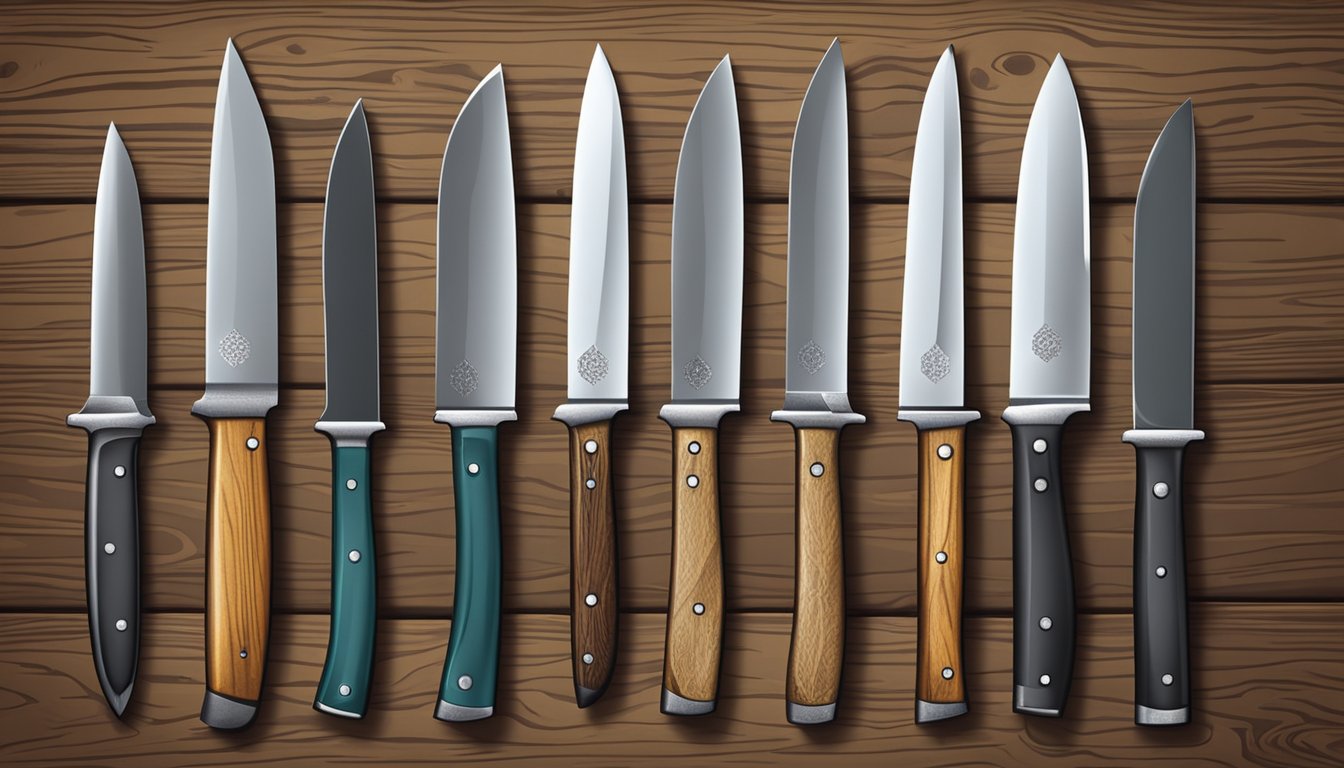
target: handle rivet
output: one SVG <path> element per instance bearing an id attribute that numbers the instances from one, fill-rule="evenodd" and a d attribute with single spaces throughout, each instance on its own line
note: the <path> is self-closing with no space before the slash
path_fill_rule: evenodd
<path id="1" fill-rule="evenodd" d="M 705 612 L 705 607 L 703 603 L 698 603 L 698 602 L 693 605 L 693 612 L 697 615 L 703 615 Z"/>
<path id="2" fill-rule="evenodd" d="M 120 478 L 126 476 L 126 471 L 125 466 L 119 465 L 114 468 L 113 472 L 116 477 Z"/>
<path id="3" fill-rule="evenodd" d="M 348 554 L 348 559 L 353 563 L 358 563 L 361 558 L 361 553 L 357 550 L 351 550 Z"/>
<path id="4" fill-rule="evenodd" d="M 119 631 L 125 631 L 128 627 L 128 622 L 123 619 L 118 619 L 115 623 L 115 628 Z"/>
<path id="5" fill-rule="evenodd" d="M 588 489 L 594 489 L 596 486 L 596 482 L 594 478 L 590 478 L 586 480 L 585 485 Z"/>
<path id="6" fill-rule="evenodd" d="M 1169 686 L 1173 684 L 1174 679 L 1171 674 L 1165 674 L 1161 676 L 1161 681 L 1164 686 Z"/>
<path id="7" fill-rule="evenodd" d="M 458 678 L 457 682 L 458 688 L 464 691 L 470 690 L 473 684 L 473 680 L 471 676 L 467 675 L 463 675 Z"/>
<path id="8" fill-rule="evenodd" d="M 353 478 L 347 480 L 346 485 L 347 489 L 351 490 L 355 490 L 357 487 L 357 481 Z"/>
<path id="9" fill-rule="evenodd" d="M 942 669 L 941 674 L 943 678 L 949 680 L 953 678 L 954 674 L 953 668 L 946 667 Z"/>
<path id="10" fill-rule="evenodd" d="M 1159 566 L 1155 569 L 1155 573 L 1158 578 L 1164 578 L 1167 574 L 1167 569 L 1163 566 Z"/>
<path id="11" fill-rule="evenodd" d="M 1167 483 L 1163 482 L 1158 482 L 1153 487 L 1152 491 L 1155 497 L 1161 499 L 1166 498 L 1169 494 L 1169 487 Z"/>
<path id="12" fill-rule="evenodd" d="M 811 475 L 815 477 L 821 477 L 824 473 L 825 469 L 823 464 L 819 462 L 811 464 L 809 471 Z"/>
<path id="13" fill-rule="evenodd" d="M 692 441 L 688 446 L 689 453 L 694 454 L 699 454 L 701 449 L 700 443 L 696 441 Z"/>
<path id="14" fill-rule="evenodd" d="M 1048 674 L 1040 675 L 1039 681 L 1042 686 L 1047 686 L 1051 684 L 1051 679 Z"/>
<path id="15" fill-rule="evenodd" d="M 592 664 L 595 659 L 594 655 L 591 653 L 586 653 L 582 655 L 582 660 L 584 664 Z"/>
<path id="16" fill-rule="evenodd" d="M 1036 492 L 1045 492 L 1048 488 L 1048 481 L 1044 478 L 1037 478 L 1034 482 L 1033 486 Z"/>
<path id="17" fill-rule="evenodd" d="M 117 547 L 111 542 L 106 542 L 103 548 L 106 554 L 110 555 L 115 553 Z"/>
<path id="18" fill-rule="evenodd" d="M 480 465 L 473 462 L 468 465 L 467 470 L 470 475 L 477 475 L 480 471 Z"/>
<path id="19" fill-rule="evenodd" d="M 940 564 L 946 563 L 948 559 L 946 552 L 940 551 L 935 554 L 935 561 Z"/>
<path id="20" fill-rule="evenodd" d="M 698 487 L 699 483 L 699 478 L 695 475 L 688 475 L 686 482 L 689 487 L 694 488 Z"/>
<path id="21" fill-rule="evenodd" d="M 248 651 L 245 649 L 241 649 L 238 656 L 242 659 L 248 658 Z"/>
<path id="22" fill-rule="evenodd" d="M 254 437 L 249 437 L 246 442 L 246 447 L 250 450 L 256 450 L 260 444 L 258 439 Z"/>
<path id="23" fill-rule="evenodd" d="M 1053 622 L 1051 618 L 1046 615 L 1039 620 L 1038 624 L 1041 629 L 1047 631 L 1051 629 L 1053 625 Z"/>
<path id="24" fill-rule="evenodd" d="M 352 691 L 351 687 L 347 684 L 342 684 L 339 688 L 340 695 L 345 696 L 349 696 Z"/>
<path id="25" fill-rule="evenodd" d="M 584 444 L 584 450 L 589 454 L 595 454 L 598 449 L 598 445 L 596 441 L 589 439 Z"/>
<path id="26" fill-rule="evenodd" d="M 1048 444 L 1046 440 L 1042 439 L 1037 439 L 1032 443 L 1032 448 L 1035 453 L 1040 454 L 1045 453 L 1048 448 Z"/>
<path id="27" fill-rule="evenodd" d="M 953 449 L 951 445 L 944 443 L 937 448 L 937 454 L 941 460 L 947 460 L 951 458 L 953 454 Z"/>
<path id="28" fill-rule="evenodd" d="M 598 596 L 594 593 L 590 593 L 585 596 L 584 600 L 585 604 L 591 607 L 597 605 L 599 601 Z"/>

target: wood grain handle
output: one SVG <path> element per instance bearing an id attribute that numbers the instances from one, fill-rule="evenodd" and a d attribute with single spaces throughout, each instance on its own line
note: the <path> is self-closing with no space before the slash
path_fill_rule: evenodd
<path id="1" fill-rule="evenodd" d="M 618 631 L 618 585 L 615 514 L 612 474 L 611 420 L 570 427 L 571 581 L 573 677 L 577 704 L 580 708 L 592 705 L 605 691 L 610 682 L 615 662 Z"/>
<path id="2" fill-rule="evenodd" d="M 665 714 L 694 715 L 711 713 L 715 706 L 721 650 L 723 614 L 723 565 L 721 548 L 717 469 L 717 431 L 713 428 L 674 428 L 674 511 L 672 566 L 663 680 L 662 710 Z"/>
<path id="3" fill-rule="evenodd" d="M 838 460 L 839 429 L 801 428 L 795 430 L 797 467 L 796 500 L 797 521 L 795 611 L 788 667 L 786 714 L 790 723 L 807 724 L 830 721 L 834 718 L 843 663 L 845 622 L 843 552 L 840 479 Z"/>
<path id="4" fill-rule="evenodd" d="M 270 594 L 271 539 L 265 427 L 264 418 L 208 418 L 211 441 L 209 467 L 206 636 L 207 652 L 207 691 L 201 719 L 213 727 L 227 729 L 243 727 L 252 721 L 260 698 L 267 650 Z"/>
<path id="5" fill-rule="evenodd" d="M 916 691 L 916 723 L 923 723 L 955 717 L 967 712 L 961 637 L 964 567 L 963 546 L 964 453 L 966 426 L 920 430 L 918 435 L 919 511 L 919 601 Z"/>

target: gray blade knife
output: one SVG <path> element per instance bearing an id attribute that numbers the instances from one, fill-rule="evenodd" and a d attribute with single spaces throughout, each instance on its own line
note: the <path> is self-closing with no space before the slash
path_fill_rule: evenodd
<path id="1" fill-rule="evenodd" d="M 155 422 L 147 403 L 147 311 L 144 244 L 139 195 L 132 163 L 115 125 L 110 125 L 103 155 L 95 208 L 92 284 L 90 394 L 82 410 L 68 417 L 68 425 L 85 429 L 89 434 L 86 492 L 85 547 L 88 615 L 96 673 L 105 697 L 116 715 L 121 717 L 130 700 L 137 672 L 140 629 L 138 492 L 138 450 L 143 428 Z"/>
<path id="2" fill-rule="evenodd" d="M 1074 591 L 1063 495 L 1061 468 L 1063 424 L 1071 415 L 1089 410 L 1090 309 L 1088 181 L 1086 147 L 1077 97 L 1064 59 L 1057 56 L 1049 71 L 1032 112 L 1023 151 L 1017 200 L 1012 283 L 1010 402 L 1002 417 L 1011 427 L 1013 452 L 1014 630 L 1014 710 L 1020 713 L 1056 717 L 1061 714 L 1071 685 L 1075 631 Z"/>
<path id="3" fill-rule="evenodd" d="M 502 422 L 514 420 L 517 327 L 517 258 L 514 189 L 503 71 L 498 65 L 471 93 L 452 128 L 444 155 L 439 190 L 437 257 L 436 365 L 436 421 L 451 426 L 457 551 L 453 623 L 434 717 L 447 721 L 477 720 L 493 715 L 498 652 L 501 580 L 497 429 Z"/>
<path id="4" fill-rule="evenodd" d="M 207 687 L 200 719 L 220 730 L 241 728 L 253 721 L 260 699 L 266 658 L 270 595 L 270 518 L 265 416 L 278 402 L 277 246 L 274 165 L 268 131 L 255 92 L 232 40 L 227 47 L 219 85 L 212 138 L 208 216 L 205 363 L 207 388 L 191 410 L 207 422 L 210 438 L 207 563 Z"/>
<path id="5" fill-rule="evenodd" d="M 1188 652 L 1182 485 L 1183 455 L 1188 443 L 1204 439 L 1204 433 L 1194 428 L 1193 387 L 1195 328 L 1195 142 L 1192 103 L 1187 100 L 1170 118 L 1154 146 L 1141 179 L 1135 210 L 1133 272 L 1133 428 L 1122 438 L 1136 447 L 1137 475 L 1134 564 L 1135 720 L 1139 725 L 1171 725 L 1188 723 L 1191 710 Z"/>
<path id="6" fill-rule="evenodd" d="M 592 705 L 608 687 L 614 667 L 618 625 L 617 563 L 611 427 L 614 416 L 628 408 L 629 310 L 629 246 L 625 150 L 619 98 L 612 71 L 599 45 L 591 63 L 581 107 L 576 147 L 571 225 L 568 315 L 568 401 L 556 409 L 555 418 L 568 426 L 570 448 L 572 661 L 576 700 L 580 708 Z"/>
<path id="7" fill-rule="evenodd" d="M 362 101 L 355 104 L 337 143 L 330 170 L 323 224 L 323 279 L 326 356 L 326 408 L 314 428 L 329 436 L 332 446 L 332 572 L 331 618 L 326 659 L 313 704 L 317 710 L 334 715 L 359 719 L 366 712 L 373 657 L 376 616 L 376 562 L 374 552 L 369 438 L 385 426 L 380 420 L 377 252 L 375 203 L 371 143 Z"/>
<path id="8" fill-rule="evenodd" d="M 792 149 L 788 217 L 786 388 L 783 409 L 772 413 L 772 420 L 790 423 L 795 430 L 797 547 L 795 609 L 786 685 L 786 717 L 793 724 L 815 724 L 835 719 L 844 651 L 845 616 L 843 550 L 839 464 L 839 434 L 846 425 L 865 422 L 849 405 L 847 379 L 849 264 L 849 159 L 845 70 L 839 40 L 835 39 L 818 65 L 802 102 Z"/>
<path id="9" fill-rule="evenodd" d="M 718 490 L 717 427 L 723 415 L 739 410 L 744 242 L 744 190 L 739 122 L 730 58 L 725 56 L 707 80 L 688 122 L 679 159 L 674 190 L 671 264 L 672 294 L 672 401 L 662 408 L 659 416 L 672 427 L 674 452 L 673 550 L 661 706 L 663 714 L 702 716 L 715 708 L 721 647 L 724 602 Z"/>
<path id="10" fill-rule="evenodd" d="M 901 324 L 899 418 L 914 424 L 918 434 L 919 605 L 915 716 L 917 724 L 957 717 L 968 711 L 961 639 L 964 521 L 966 425 L 980 417 L 977 411 L 965 408 L 964 385 L 967 360 L 964 339 L 963 196 L 960 112 L 954 49 L 949 45 L 935 67 L 924 100 L 917 133 L 911 179 Z"/>

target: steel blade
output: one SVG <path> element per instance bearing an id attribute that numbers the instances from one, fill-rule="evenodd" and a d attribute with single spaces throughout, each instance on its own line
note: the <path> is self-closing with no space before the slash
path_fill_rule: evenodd
<path id="1" fill-rule="evenodd" d="M 278 348 L 275 181 L 271 144 L 260 106 L 239 54 L 230 40 L 226 53 L 217 96 L 211 154 L 207 246 L 206 375 L 207 392 L 220 386 L 270 392 L 272 401 L 278 385 Z"/>
<path id="2" fill-rule="evenodd" d="M 1192 103 L 1187 100 L 1170 118 L 1154 146 L 1141 179 L 1135 210 L 1133 280 L 1133 408 L 1135 429 L 1193 429 L 1193 402 L 1195 267 L 1195 144 Z"/>
<path id="3" fill-rule="evenodd" d="M 343 422 L 376 422 L 380 420 L 378 294 L 375 198 L 371 145 L 362 100 L 354 106 L 337 143 L 329 175 L 323 226 L 323 281 L 326 358 L 326 408 L 320 421 Z"/>
<path id="4" fill-rule="evenodd" d="M 964 403 L 965 352 L 964 341 L 963 209 L 961 134 L 958 87 L 953 47 L 948 47 L 935 67 L 924 100 L 917 132 L 911 178 L 901 327 L 899 404 L 903 408 L 961 408 Z"/>
<path id="5" fill-rule="evenodd" d="M 1032 112 L 1022 156 L 1015 225 L 1012 294 L 1010 394 L 1011 401 L 1085 402 L 1089 395 L 1090 339 L 1090 252 L 1088 186 L 1085 139 L 1076 95 L 1064 58 L 1057 56 L 1049 71 Z"/>
<path id="6" fill-rule="evenodd" d="M 571 227 L 568 314 L 568 396 L 570 400 L 590 399 L 624 401 L 628 398 L 629 318 L 629 246 L 626 165 L 622 118 L 616 83 L 602 48 L 598 46 L 591 64 L 581 106 L 575 161 Z"/>
<path id="7" fill-rule="evenodd" d="M 739 400 L 744 242 L 744 192 L 741 145 L 734 83 L 729 56 L 725 56 L 706 82 L 688 122 L 678 163 L 674 193 L 672 247 L 672 402 L 731 401 Z"/>
<path id="8" fill-rule="evenodd" d="M 444 155 L 439 189 L 437 257 L 436 404 L 439 410 L 513 409 L 515 399 L 517 295 L 515 206 L 510 143 L 502 67 L 497 66 L 471 93 L 452 128 Z"/>

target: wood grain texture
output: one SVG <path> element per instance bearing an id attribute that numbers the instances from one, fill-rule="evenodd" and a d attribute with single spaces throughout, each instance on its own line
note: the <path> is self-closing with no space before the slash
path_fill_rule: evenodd
<path id="1" fill-rule="evenodd" d="M 848 75 L 853 189 L 858 198 L 906 196 L 920 103 L 936 59 L 950 42 L 957 46 L 968 195 L 1014 196 L 1026 123 L 1046 69 L 1057 51 L 1069 61 L 1087 128 L 1093 194 L 1110 198 L 1133 197 L 1153 140 L 1176 105 L 1193 96 L 1200 144 L 1201 196 L 1339 198 L 1344 174 L 1344 65 L 1339 46 L 1344 20 L 1334 3 L 1281 1 L 1210 11 L 1197 3 L 1099 4 L 1069 0 L 1042 6 L 1030 0 L 845 4 L 662 2 L 501 2 L 488 5 L 332 2 L 319 9 L 303 3 L 121 3 L 114 9 L 87 1 L 10 4 L 0 45 L 0 197 L 93 198 L 106 124 L 115 119 L 135 158 L 142 193 L 153 199 L 205 199 L 215 91 L 226 38 L 234 38 L 256 87 L 273 137 L 281 199 L 322 198 L 333 144 L 355 99 L 364 98 L 373 132 L 379 198 L 424 199 L 434 195 L 446 134 L 471 88 L 499 61 L 505 65 L 519 192 L 530 199 L 569 196 L 579 100 L 595 42 L 603 44 L 619 82 L 634 199 L 670 198 L 682 132 L 700 87 L 718 59 L 731 53 L 741 112 L 748 196 L 785 196 L 792 132 L 809 78 L 832 36 L 842 39 Z"/>
<path id="2" fill-rule="evenodd" d="M 794 766 L 891 766 L 895 754 L 902 764 L 926 766 L 994 765 L 1045 768 L 1103 763 L 1207 768 L 1336 766 L 1344 736 L 1344 715 L 1337 704 L 1344 677 L 1344 619 L 1335 605 L 1205 605 L 1191 612 L 1196 720 L 1187 728 L 1143 733 L 1132 725 L 1132 637 L 1127 615 L 1083 616 L 1070 717 L 1049 722 L 1012 715 L 1010 619 L 973 617 L 966 626 L 970 695 L 977 705 L 967 716 L 932 727 L 916 727 L 910 718 L 916 634 L 913 618 L 851 618 L 844 706 L 831 726 L 803 730 L 784 723 L 780 669 L 787 655 L 790 618 L 786 615 L 734 614 L 727 636 L 719 710 L 693 722 L 670 720 L 658 713 L 663 616 L 623 615 L 622 652 L 612 687 L 598 705 L 582 711 L 572 706 L 568 623 L 564 616 L 507 616 L 503 628 L 504 656 L 495 718 L 457 729 L 431 719 L 423 707 L 437 684 L 446 620 L 381 621 L 370 711 L 362 722 L 335 721 L 311 710 L 311 694 L 322 664 L 327 619 L 320 616 L 280 617 L 275 624 L 267 697 L 255 724 L 242 734 L 214 733 L 197 722 L 202 634 L 200 616 L 147 614 L 140 681 L 125 723 L 107 713 L 88 655 L 83 615 L 0 615 L 0 696 L 7 726 L 0 731 L 0 761 L 11 768 L 59 765 L 162 767 L 251 763 L 287 768 L 322 763 L 524 766 L 582 765 L 602 768 L 763 763 Z"/>
<path id="3" fill-rule="evenodd" d="M 964 668 L 962 649 L 962 615 L 965 568 L 964 549 L 964 516 L 966 449 L 966 426 L 918 431 L 919 515 L 918 562 L 919 592 L 918 650 L 916 668 L 916 695 L 919 700 L 934 703 L 965 703 L 965 678 L 969 671 Z M 950 454 L 945 458 L 938 453 L 943 445 L 950 447 Z"/>
<path id="4" fill-rule="evenodd" d="M 238 700 L 253 702 L 259 701 L 266 662 L 270 615 L 271 565 L 271 523 L 265 419 L 235 418 L 208 418 L 210 441 L 207 553 L 206 645 L 207 683 L 210 690 Z M 249 440 L 257 440 L 256 449 L 249 448 Z"/>
<path id="5" fill-rule="evenodd" d="M 838 698 L 845 643 L 845 579 L 839 451 L 840 429 L 795 428 L 796 562 L 794 619 L 787 675 L 787 699 L 792 703 L 813 707 L 835 704 Z"/>
<path id="6" fill-rule="evenodd" d="M 725 605 L 720 516 L 718 430 L 714 428 L 673 428 L 672 550 L 663 681 L 664 689 L 684 698 L 700 702 L 714 702 L 718 687 Z"/>
<path id="7" fill-rule="evenodd" d="M 618 632 L 618 580 L 614 499 L 613 494 L 611 420 L 569 427 L 570 485 L 570 553 L 573 669 L 576 686 L 599 695 L 607 688 L 615 662 Z M 585 694 L 576 687 L 576 693 L 582 703 Z"/>

